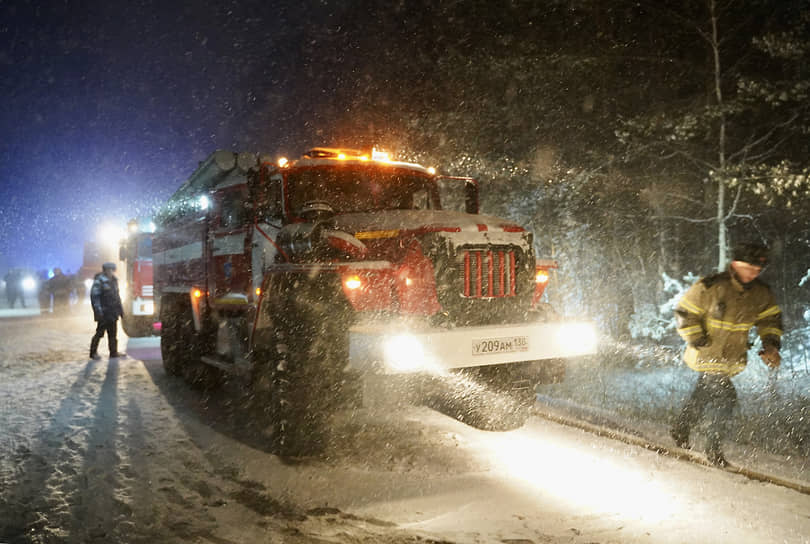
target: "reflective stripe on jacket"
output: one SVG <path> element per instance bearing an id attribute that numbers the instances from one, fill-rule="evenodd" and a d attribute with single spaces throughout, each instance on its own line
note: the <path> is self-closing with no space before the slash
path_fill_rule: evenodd
<path id="1" fill-rule="evenodd" d="M 696 371 L 733 376 L 742 371 L 747 363 L 748 339 L 750 329 L 755 326 L 764 346 L 771 345 L 779 348 L 782 334 L 781 310 L 776 304 L 770 288 L 758 278 L 744 286 L 729 271 L 701 279 L 689 289 L 678 303 L 675 312 L 678 323 L 677 332 L 688 344 L 684 354 L 684 360 L 689 367 Z"/>

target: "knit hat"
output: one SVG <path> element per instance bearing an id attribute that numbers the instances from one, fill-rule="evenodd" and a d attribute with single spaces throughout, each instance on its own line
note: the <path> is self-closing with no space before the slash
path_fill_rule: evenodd
<path id="1" fill-rule="evenodd" d="M 115 271 L 117 268 L 116 264 L 113 262 L 105 262 L 102 266 L 103 271 L 104 270 L 108 270 L 107 269 Z"/>
<path id="2" fill-rule="evenodd" d="M 755 266 L 765 267 L 768 262 L 768 247 L 761 243 L 743 242 L 735 245 L 732 252 L 732 260 L 745 262 Z"/>

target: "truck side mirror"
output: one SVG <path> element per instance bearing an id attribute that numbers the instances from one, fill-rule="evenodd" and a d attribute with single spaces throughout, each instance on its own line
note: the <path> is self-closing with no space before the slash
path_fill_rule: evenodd
<path id="1" fill-rule="evenodd" d="M 254 204 L 254 217 L 260 221 L 264 221 L 281 220 L 283 213 L 281 187 L 282 179 L 280 175 L 270 175 L 266 166 L 262 165 L 259 169 L 250 171 L 248 175 L 248 185 L 250 197 Z"/>
<path id="2" fill-rule="evenodd" d="M 468 177 L 449 176 L 441 175 L 435 177 L 442 203 L 442 209 L 461 211 L 471 214 L 479 214 L 479 196 L 478 183 L 474 178 Z"/>
<path id="3" fill-rule="evenodd" d="M 467 213 L 473 214 L 477 214 L 479 211 L 478 188 L 477 181 L 471 178 L 465 182 L 464 192 L 465 196 L 465 209 Z"/>
<path id="4" fill-rule="evenodd" d="M 266 196 L 265 215 L 267 218 L 280 219 L 282 215 L 281 192 L 281 179 L 271 179 L 267 188 Z"/>

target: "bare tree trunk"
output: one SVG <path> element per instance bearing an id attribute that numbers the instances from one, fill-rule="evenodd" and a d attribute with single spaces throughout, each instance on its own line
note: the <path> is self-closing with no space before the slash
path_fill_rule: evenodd
<path id="1" fill-rule="evenodd" d="M 716 219 L 718 231 L 718 261 L 717 270 L 722 271 L 727 267 L 727 220 L 725 208 L 726 190 L 726 115 L 724 109 L 724 101 L 721 83 L 720 44 L 718 33 L 718 17 L 716 11 L 716 0 L 707 0 L 710 16 L 711 30 L 710 45 L 713 56 L 714 80 L 714 92 L 719 112 L 718 153 L 718 165 L 717 180 L 718 186 Z"/>

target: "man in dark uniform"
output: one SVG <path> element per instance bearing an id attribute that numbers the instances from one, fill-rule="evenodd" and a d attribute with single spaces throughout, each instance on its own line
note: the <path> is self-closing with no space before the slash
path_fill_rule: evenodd
<path id="1" fill-rule="evenodd" d="M 64 274 L 60 267 L 55 267 L 53 277 L 48 280 L 46 290 L 53 296 L 53 314 L 64 314 L 69 312 L 70 304 L 70 296 L 72 289 L 72 281 L 70 277 Z"/>
<path id="2" fill-rule="evenodd" d="M 768 250 L 763 244 L 743 243 L 734 248 L 730 265 L 726 271 L 702 278 L 687 291 L 678 304 L 675 311 L 678 332 L 688 345 L 684 353 L 684 362 L 692 369 L 698 372 L 698 379 L 691 396 L 686 402 L 670 433 L 679 447 L 688 447 L 691 428 L 698 422 L 708 404 L 714 404 L 706 450 L 707 459 L 714 465 L 724 466 L 728 464 L 720 447 L 737 401 L 737 395 L 731 377 L 741 372 L 747 364 L 748 338 L 750 329 L 755 326 L 762 343 L 761 360 L 771 368 L 779 367 L 782 330 L 781 312 L 769 287 L 758 278 L 768 259 Z"/>
<path id="3" fill-rule="evenodd" d="M 19 298 L 23 308 L 26 308 L 24 292 L 22 284 L 22 274 L 17 270 L 9 270 L 4 279 L 6 283 L 6 294 L 10 308 L 14 308 L 17 299 Z"/>
<path id="4" fill-rule="evenodd" d="M 116 264 L 109 262 L 103 264 L 101 273 L 95 275 L 90 295 L 95 319 L 98 322 L 96 332 L 91 341 L 90 350 L 90 358 L 96 360 L 100 359 L 97 350 L 99 342 L 106 332 L 111 358 L 126 356 L 117 350 L 117 318 L 123 315 L 123 309 L 120 297 L 117 279 L 115 276 Z"/>

